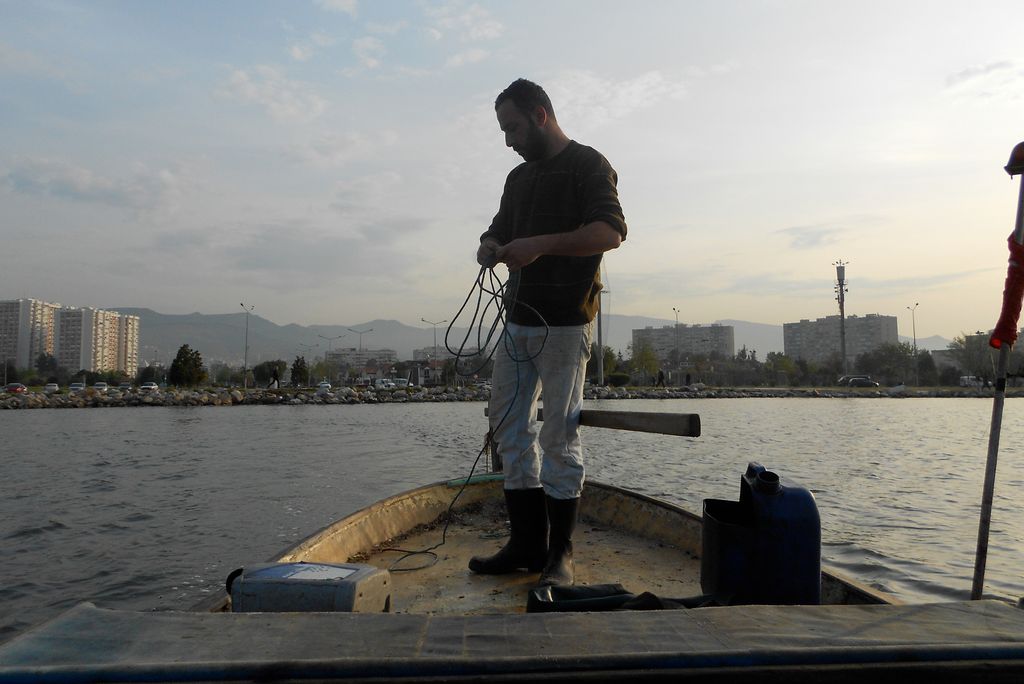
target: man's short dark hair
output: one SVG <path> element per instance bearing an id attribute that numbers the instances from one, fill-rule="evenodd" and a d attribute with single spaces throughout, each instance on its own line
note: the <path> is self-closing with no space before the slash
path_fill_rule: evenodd
<path id="1" fill-rule="evenodd" d="M 538 105 L 543 107 L 551 118 L 556 119 L 550 99 L 542 87 L 526 79 L 520 78 L 515 81 L 499 94 L 495 101 L 495 110 L 506 100 L 511 100 L 519 111 L 529 117 Z"/>

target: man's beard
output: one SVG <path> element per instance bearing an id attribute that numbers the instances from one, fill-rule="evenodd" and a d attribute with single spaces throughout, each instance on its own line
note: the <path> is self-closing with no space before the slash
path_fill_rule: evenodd
<path id="1" fill-rule="evenodd" d="M 545 148 L 544 139 L 539 127 L 531 120 L 529 123 L 529 127 L 526 139 L 523 145 L 516 150 L 527 162 L 543 159 L 545 155 Z"/>

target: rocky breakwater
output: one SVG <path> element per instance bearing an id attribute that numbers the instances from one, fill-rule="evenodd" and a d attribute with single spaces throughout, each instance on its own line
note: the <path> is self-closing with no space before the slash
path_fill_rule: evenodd
<path id="1" fill-rule="evenodd" d="M 190 407 L 201 406 L 339 404 L 357 404 L 419 402 L 482 401 L 489 398 L 488 390 L 473 388 L 422 388 L 389 390 L 343 387 L 331 392 L 319 390 L 247 390 L 223 388 L 154 390 L 148 392 L 111 390 L 103 393 L 90 389 L 75 394 L 28 392 L 17 394 L 0 393 L 0 409 L 77 408 L 92 408 L 170 406 Z"/>
<path id="2" fill-rule="evenodd" d="M 105 393 L 89 390 L 75 394 L 30 392 L 15 394 L 0 393 L 0 409 L 88 408 L 167 406 L 190 407 L 204 406 L 358 404 L 472 401 L 486 401 L 490 396 L 487 388 L 417 388 L 388 390 L 342 387 L 332 391 L 283 389 L 279 390 L 223 388 L 154 390 L 149 392 L 111 390 Z M 588 400 L 766 398 L 991 398 L 994 390 L 978 388 L 910 388 L 904 387 L 872 388 L 714 388 L 703 386 L 672 388 L 620 388 L 593 386 L 585 389 L 584 398 Z M 1024 388 L 1007 389 L 1007 398 L 1024 396 Z"/>
<path id="3" fill-rule="evenodd" d="M 903 386 L 871 388 L 788 388 L 781 387 L 763 388 L 744 388 L 710 387 L 701 385 L 675 388 L 634 388 L 588 387 L 584 393 L 584 398 L 590 400 L 641 399 L 710 399 L 733 398 L 944 398 L 992 398 L 994 393 L 992 389 L 952 387 L 932 388 L 920 388 Z M 1024 388 L 1007 388 L 1006 398 L 1024 397 Z"/>

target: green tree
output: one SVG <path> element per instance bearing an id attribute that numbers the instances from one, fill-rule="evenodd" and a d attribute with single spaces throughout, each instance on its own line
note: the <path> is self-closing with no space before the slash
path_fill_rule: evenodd
<path id="1" fill-rule="evenodd" d="M 283 377 L 288 364 L 283 360 L 279 360 L 261 362 L 251 369 L 256 383 L 260 385 L 267 385 L 273 377 L 276 370 L 279 381 Z"/>
<path id="2" fill-rule="evenodd" d="M 649 382 L 651 378 L 657 374 L 659 363 L 657 358 L 653 350 L 648 345 L 641 341 L 632 351 L 631 370 L 644 376 L 645 382 Z"/>
<path id="3" fill-rule="evenodd" d="M 963 334 L 954 338 L 948 347 L 960 367 L 966 374 L 984 378 L 994 378 L 994 357 L 986 334 L 979 331 L 973 335 Z"/>
<path id="4" fill-rule="evenodd" d="M 881 384 L 890 385 L 914 382 L 913 371 L 913 349 L 909 343 L 885 343 L 871 351 L 858 355 L 855 365 L 859 372 L 870 375 Z"/>
<path id="5" fill-rule="evenodd" d="M 296 356 L 291 368 L 291 381 L 293 386 L 298 387 L 303 386 L 309 382 L 309 367 L 304 356 Z"/>
<path id="6" fill-rule="evenodd" d="M 616 362 L 616 355 L 613 349 L 607 346 L 603 347 L 603 354 L 599 352 L 597 342 L 591 344 L 591 354 L 587 364 L 586 376 L 596 382 L 598 374 L 598 363 L 603 362 L 603 371 L 605 378 L 615 370 Z"/>
<path id="7" fill-rule="evenodd" d="M 158 370 L 155 366 L 147 366 L 140 369 L 136 377 L 136 381 L 139 385 L 145 382 L 157 382 L 159 377 Z"/>
<path id="8" fill-rule="evenodd" d="M 929 351 L 925 350 L 919 350 L 916 359 L 916 374 L 915 381 L 921 386 L 934 386 L 938 384 L 939 376 L 937 368 L 934 359 Z"/>
<path id="9" fill-rule="evenodd" d="M 37 358 L 35 364 L 35 368 L 41 376 L 56 375 L 59 369 L 59 365 L 55 357 L 46 353 L 41 353 Z"/>
<path id="10" fill-rule="evenodd" d="M 201 355 L 197 350 L 193 350 L 186 344 L 180 347 L 175 358 L 172 362 L 169 372 L 168 379 L 171 385 L 194 387 L 204 382 L 208 376 L 203 364 Z"/>
<path id="11" fill-rule="evenodd" d="M 788 385 L 794 381 L 798 375 L 798 366 L 792 359 L 783 353 L 775 352 L 769 352 L 766 357 L 763 367 L 766 381 L 769 386 Z"/>

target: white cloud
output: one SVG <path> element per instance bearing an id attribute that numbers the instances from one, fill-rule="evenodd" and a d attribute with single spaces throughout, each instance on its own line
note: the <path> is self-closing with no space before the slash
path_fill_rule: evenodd
<path id="1" fill-rule="evenodd" d="M 837 226 L 829 225 L 815 225 L 811 226 L 796 226 L 780 230 L 775 232 L 787 236 L 790 240 L 790 246 L 794 249 L 809 249 L 827 246 L 837 243 L 839 238 L 843 233 L 843 229 Z"/>
<path id="2" fill-rule="evenodd" d="M 267 66 L 257 66 L 252 71 L 236 70 L 232 72 L 229 81 L 229 92 L 242 100 L 263 106 L 275 120 L 290 122 L 309 122 L 320 116 L 326 110 L 326 101 L 314 92 L 309 85 L 287 79 L 278 68 Z"/>
<path id="3" fill-rule="evenodd" d="M 377 38 L 371 36 L 367 36 L 353 41 L 353 52 L 363 66 L 372 69 L 380 66 L 381 60 L 386 52 L 384 44 Z"/>
<path id="4" fill-rule="evenodd" d="M 402 185 L 402 176 L 396 172 L 386 171 L 338 183 L 334 200 L 331 207 L 341 213 L 351 216 L 367 213 L 378 214 L 396 205 L 394 198 L 395 193 Z"/>
<path id="5" fill-rule="evenodd" d="M 317 48 L 321 48 L 331 46 L 337 41 L 329 35 L 319 32 L 310 35 L 307 41 L 294 44 L 289 51 L 290 56 L 297 61 L 308 61 L 314 54 Z"/>
<path id="6" fill-rule="evenodd" d="M 687 89 L 682 80 L 672 80 L 659 71 L 650 71 L 628 80 L 616 81 L 600 77 L 591 72 L 579 71 L 569 71 L 555 77 L 545 87 L 552 99 L 556 113 L 560 120 L 571 122 L 574 129 L 585 130 L 596 128 L 616 120 L 622 119 L 637 111 L 656 107 L 667 101 L 678 101 L 686 95 Z"/>
<path id="7" fill-rule="evenodd" d="M 344 13 L 356 18 L 358 7 L 358 0 L 316 0 L 316 4 L 325 10 Z"/>
<path id="8" fill-rule="evenodd" d="M 372 135 L 356 132 L 347 132 L 343 134 L 331 134 L 325 135 L 296 149 L 294 154 L 306 162 L 319 166 L 337 166 L 356 159 L 366 158 L 382 148 L 394 145 L 398 139 L 398 135 L 393 131 L 385 131 Z"/>
<path id="9" fill-rule="evenodd" d="M 151 170 L 139 164 L 130 177 L 109 177 L 90 169 L 73 165 L 65 161 L 38 157 L 23 157 L 15 159 L 13 165 L 0 175 L 0 183 L 15 192 L 30 195 L 50 196 L 71 201 L 142 210 L 154 209 L 171 201 L 181 193 L 181 179 L 175 171 L 168 169 Z"/>
<path id="10" fill-rule="evenodd" d="M 469 64 L 481 62 L 489 56 L 489 52 L 478 48 L 475 48 L 450 56 L 445 64 L 450 67 L 460 67 Z"/>
<path id="11" fill-rule="evenodd" d="M 364 26 L 367 32 L 380 35 L 395 35 L 408 26 L 408 22 L 404 20 L 390 23 L 369 22 Z"/>
<path id="12" fill-rule="evenodd" d="M 489 12 L 478 4 L 472 4 L 467 6 L 462 2 L 452 2 L 447 4 L 428 9 L 427 13 L 434 21 L 433 29 L 439 36 L 443 33 L 450 32 L 455 32 L 461 40 L 474 42 L 498 39 L 504 33 L 504 27 L 501 22 L 493 18 Z"/>
<path id="13" fill-rule="evenodd" d="M 1009 61 L 999 61 L 966 68 L 946 76 L 946 90 L 955 96 L 970 98 L 984 98 L 1017 99 L 1024 96 L 1024 65 Z"/>
<path id="14" fill-rule="evenodd" d="M 1004 73 L 1008 70 L 1012 69 L 1012 63 L 1007 61 L 1000 61 L 978 66 L 969 67 L 947 76 L 946 83 L 948 87 L 954 87 L 966 83 L 988 77 L 994 74 Z"/>
<path id="15" fill-rule="evenodd" d="M 312 47 L 307 45 L 297 44 L 291 47 L 289 51 L 292 58 L 298 61 L 306 61 L 312 57 L 313 51 Z"/>
<path id="16" fill-rule="evenodd" d="M 32 76 L 32 77 L 59 81 L 70 87 L 77 89 L 64 64 L 47 57 L 23 51 L 3 42 L 0 42 L 0 74 L 6 73 Z"/>

